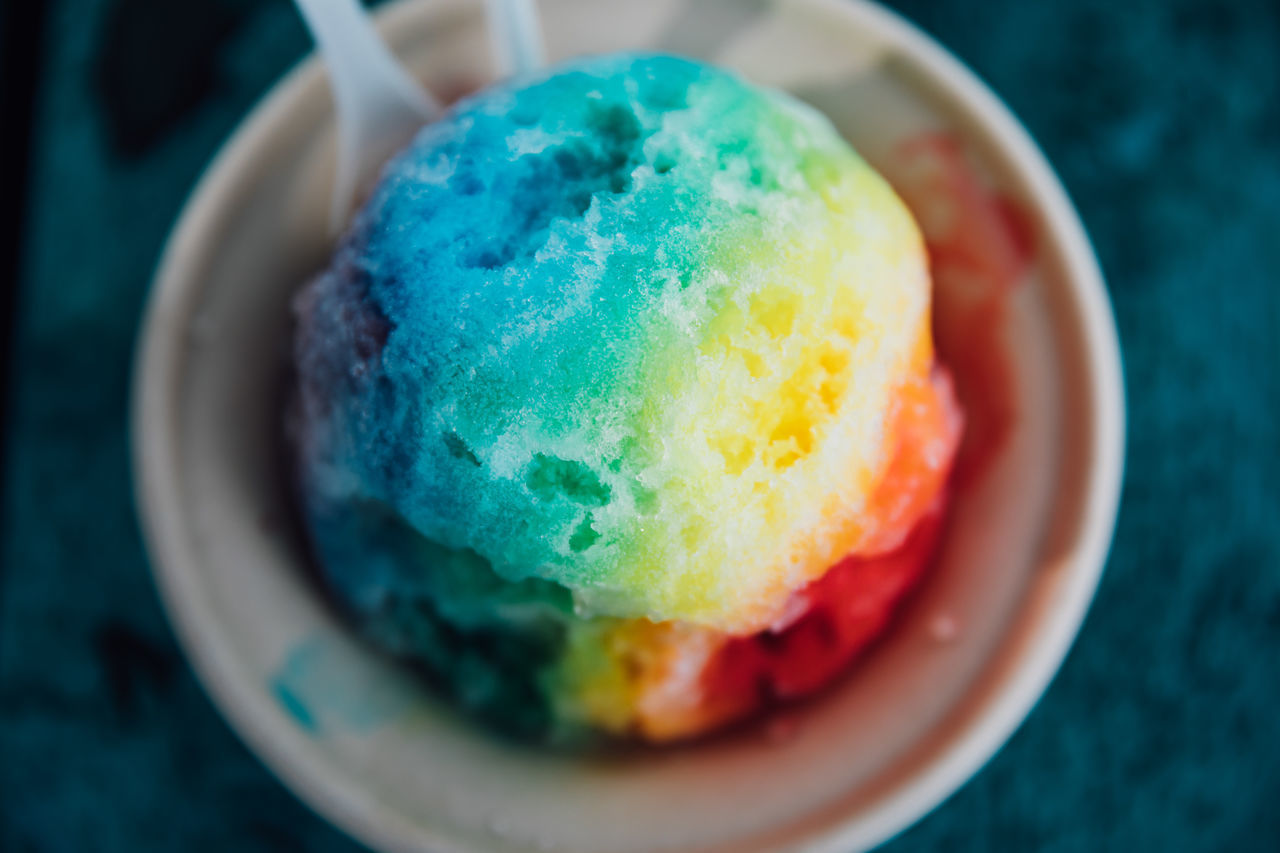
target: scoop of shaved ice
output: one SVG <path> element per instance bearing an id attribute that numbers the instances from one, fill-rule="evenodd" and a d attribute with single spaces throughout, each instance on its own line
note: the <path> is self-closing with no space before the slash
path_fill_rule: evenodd
<path id="1" fill-rule="evenodd" d="M 710 66 L 665 56 L 616 55 L 583 60 L 482 92 L 426 128 L 393 160 L 327 269 L 297 298 L 297 393 L 291 420 L 302 508 L 322 571 L 339 598 L 381 644 L 424 664 L 464 704 L 528 731 L 568 722 L 659 739 L 689 735 L 759 704 L 713 700 L 731 643 L 777 631 L 838 562 L 892 552 L 937 504 L 960 430 L 948 383 L 935 367 L 929 329 L 930 284 L 919 232 L 901 201 L 817 113 L 782 94 L 757 88 Z M 903 456 L 925 460 L 902 475 Z"/>

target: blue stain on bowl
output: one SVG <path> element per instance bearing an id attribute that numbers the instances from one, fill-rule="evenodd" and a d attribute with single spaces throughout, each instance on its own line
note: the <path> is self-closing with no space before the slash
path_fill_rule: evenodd
<path id="1" fill-rule="evenodd" d="M 404 715 L 417 700 L 418 692 L 397 673 L 371 663 L 350 641 L 320 636 L 301 641 L 291 649 L 268 683 L 269 690 L 283 711 L 304 730 L 313 735 L 336 733 L 367 733 Z"/>
<path id="2" fill-rule="evenodd" d="M 317 728 L 316 720 L 303 699 L 297 695 L 286 679 L 277 676 L 271 685 L 271 691 L 281 706 L 300 727 L 309 732 L 314 733 Z"/>

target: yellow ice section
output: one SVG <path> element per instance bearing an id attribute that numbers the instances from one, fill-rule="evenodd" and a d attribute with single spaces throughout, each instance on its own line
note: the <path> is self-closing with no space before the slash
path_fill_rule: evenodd
<path id="1" fill-rule="evenodd" d="M 822 174 L 803 176 L 821 189 L 821 201 L 774 208 L 774 218 L 750 223 L 725 239 L 712 266 L 725 280 L 686 289 L 705 301 L 694 305 L 673 290 L 663 311 L 670 317 L 685 314 L 690 332 L 652 340 L 645 370 L 647 387 L 632 452 L 645 461 L 639 489 L 660 499 L 637 505 L 641 515 L 616 556 L 605 584 L 578 593 L 589 609 L 609 612 L 611 591 L 633 606 L 638 599 L 652 619 L 688 621 L 738 635 L 760 630 L 777 618 L 790 592 L 817 577 L 869 534 L 863 516 L 868 497 L 888 461 L 886 422 L 892 410 L 892 393 L 910 374 L 925 371 L 931 359 L 927 262 L 920 234 L 905 206 L 878 175 L 851 153 L 810 164 Z"/>

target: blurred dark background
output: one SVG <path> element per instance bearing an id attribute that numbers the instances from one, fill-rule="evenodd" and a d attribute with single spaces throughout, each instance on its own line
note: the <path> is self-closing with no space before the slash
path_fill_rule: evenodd
<path id="1" fill-rule="evenodd" d="M 1280 4 L 1272 0 L 1223 2 L 1079 0 L 895 0 L 890 3 L 969 63 L 1025 122 L 1060 174 L 1090 231 L 1107 277 L 1122 339 L 1129 408 L 1127 476 L 1114 548 L 1096 603 L 1066 666 L 1024 726 L 983 773 L 886 851 L 1266 851 L 1280 849 L 1280 258 Z M 288 0 L 5 0 L 0 17 L 0 284 L 4 356 L 0 611 L 0 851 L 355 851 L 358 847 L 304 808 L 249 754 L 212 708 L 180 655 L 153 588 L 134 515 L 127 444 L 130 361 L 141 307 L 160 248 L 185 196 L 214 151 L 263 92 L 310 47 Z"/>

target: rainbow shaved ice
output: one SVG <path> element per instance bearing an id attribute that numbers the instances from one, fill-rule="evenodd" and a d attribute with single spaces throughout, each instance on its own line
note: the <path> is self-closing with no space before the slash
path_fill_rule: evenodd
<path id="1" fill-rule="evenodd" d="M 465 708 L 512 731 L 559 737 L 594 731 L 658 741 L 689 737 L 829 682 L 880 630 L 928 560 L 961 427 L 949 380 L 933 359 L 928 264 L 917 224 L 892 190 L 812 108 L 703 64 L 667 56 L 615 55 L 582 60 L 475 95 L 423 130 L 391 163 L 327 269 L 297 298 L 297 392 L 289 419 L 303 515 L 324 580 L 373 641 L 421 666 Z"/>

